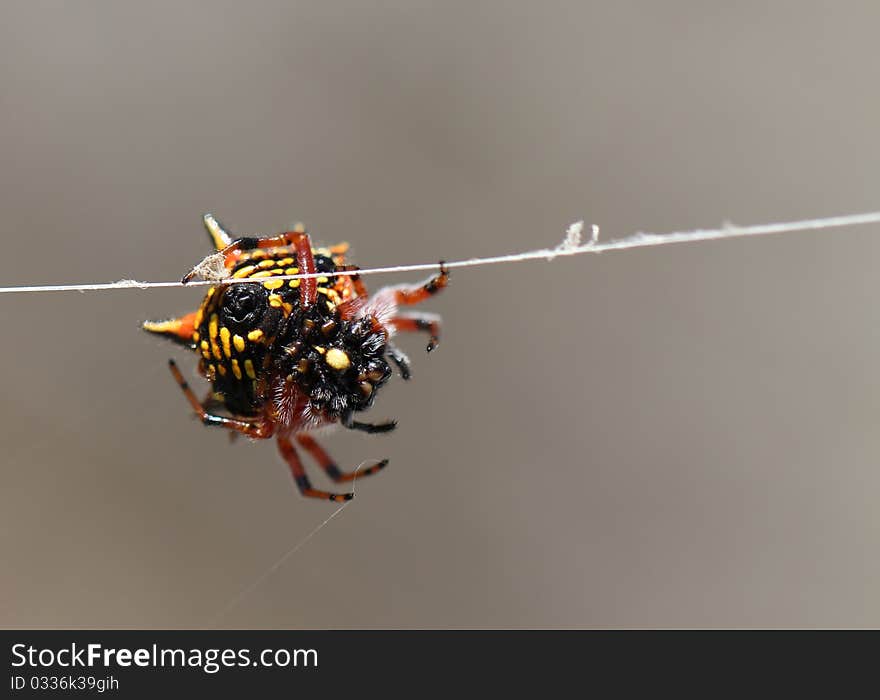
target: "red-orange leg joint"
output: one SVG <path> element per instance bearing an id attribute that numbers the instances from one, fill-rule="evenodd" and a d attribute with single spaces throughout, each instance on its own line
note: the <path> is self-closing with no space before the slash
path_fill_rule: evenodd
<path id="1" fill-rule="evenodd" d="M 415 305 L 420 303 L 433 296 L 446 287 L 449 279 L 449 274 L 444 261 L 440 261 L 440 274 L 433 277 L 421 285 L 416 287 L 405 287 L 397 290 L 395 296 L 397 303 L 403 306 Z"/>
<path id="2" fill-rule="evenodd" d="M 376 462 L 368 467 L 348 472 L 344 472 L 339 469 L 335 462 L 323 448 L 308 434 L 299 434 L 296 439 L 302 447 L 308 451 L 332 480 L 337 483 L 343 483 L 374 474 L 382 470 L 389 463 L 387 459 Z"/>
<path id="3" fill-rule="evenodd" d="M 338 502 L 348 501 L 355 497 L 353 493 L 336 494 L 313 488 L 296 451 L 290 440 L 279 435 L 277 441 L 280 453 L 288 464 L 295 482 L 301 494 L 306 497 L 322 499 Z"/>

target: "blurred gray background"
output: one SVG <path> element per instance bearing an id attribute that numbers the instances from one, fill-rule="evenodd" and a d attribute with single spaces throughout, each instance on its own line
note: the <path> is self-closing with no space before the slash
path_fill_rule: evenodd
<path id="1" fill-rule="evenodd" d="M 438 352 L 426 357 L 423 338 L 406 338 L 415 378 L 383 389 L 370 417 L 399 417 L 399 431 L 387 437 L 337 433 L 325 442 L 343 467 L 389 456 L 389 470 L 358 485 L 358 499 L 242 598 L 235 598 L 333 512 L 333 506 L 300 498 L 272 442 L 234 444 L 193 419 L 165 364 L 174 355 L 193 378 L 195 357 L 138 329 L 140 321 L 193 310 L 202 296 L 196 289 L 1 296 L 0 625 L 7 627 L 383 627 L 880 626 L 880 342 L 876 306 L 880 226 L 659 248 L 456 272 L 447 293 L 423 307 L 444 314 L 446 335 Z M 273 233 L 301 219 L 320 242 L 351 241 L 357 264 L 372 266 L 483 256 L 555 245 L 576 218 L 601 225 L 603 238 L 735 223 L 749 224 L 880 209 L 877 4 L 790 2 L 407 2 L 4 2 L 0 11 L 0 285 L 177 278 L 210 250 L 199 217 L 211 210 L 237 233 Z M 367 278 L 371 287 L 420 277 Z"/>

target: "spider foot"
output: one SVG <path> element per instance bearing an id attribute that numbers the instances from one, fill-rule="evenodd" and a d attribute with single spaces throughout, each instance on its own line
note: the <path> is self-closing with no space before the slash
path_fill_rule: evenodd
<path id="1" fill-rule="evenodd" d="M 370 434 L 390 432 L 396 428 L 397 424 L 397 420 L 391 420 L 380 423 L 366 423 L 353 420 L 352 414 L 344 414 L 341 421 L 343 426 L 349 429 L 362 431 Z"/>

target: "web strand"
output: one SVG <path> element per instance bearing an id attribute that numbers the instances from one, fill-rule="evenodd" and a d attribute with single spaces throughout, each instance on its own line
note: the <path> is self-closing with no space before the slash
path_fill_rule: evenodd
<path id="1" fill-rule="evenodd" d="M 606 242 L 598 242 L 598 227 L 592 226 L 592 238 L 586 243 L 581 242 L 582 221 L 569 227 L 565 240 L 557 247 L 498 256 L 455 261 L 444 263 L 448 269 L 521 262 L 533 260 L 551 260 L 561 257 L 648 247 L 679 243 L 720 240 L 734 238 L 830 229 L 880 223 L 880 211 L 799 221 L 742 226 L 728 224 L 716 229 L 704 229 L 660 234 L 652 233 L 637 233 L 625 238 Z M 193 280 L 185 285 L 178 281 L 143 282 L 131 280 L 103 283 L 36 285 L 0 287 L 0 293 L 71 292 L 103 291 L 127 289 L 146 289 L 207 286 L 253 282 L 247 278 L 218 280 Z M 323 272 L 309 275 L 304 274 L 273 276 L 277 280 L 284 280 L 339 276 L 388 274 L 438 269 L 438 262 L 369 268 L 353 271 Z"/>
<path id="2" fill-rule="evenodd" d="M 258 577 L 242 589 L 235 595 L 209 620 L 208 627 L 213 628 L 232 610 L 236 607 L 274 574 L 294 555 L 298 552 L 335 518 L 341 514 L 353 501 L 349 500 L 338 507 L 325 519 L 305 536 L 297 542 L 280 557 Z M 357 475 L 365 464 L 372 463 L 378 460 L 365 460 L 358 465 L 354 471 Z M 352 482 L 352 494 L 356 493 L 357 487 L 357 477 Z"/>
<path id="3" fill-rule="evenodd" d="M 257 578 L 243 588 L 224 605 L 221 610 L 212 616 L 208 623 L 208 628 L 213 628 L 233 609 L 244 600 L 263 583 L 267 580 L 289 559 L 300 550 L 352 502 L 348 501 L 333 511 L 334 512 L 288 550 Z"/>

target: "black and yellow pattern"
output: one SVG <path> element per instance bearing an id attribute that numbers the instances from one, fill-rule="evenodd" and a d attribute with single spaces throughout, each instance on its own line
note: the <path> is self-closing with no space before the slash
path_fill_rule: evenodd
<path id="1" fill-rule="evenodd" d="M 281 275 L 297 275 L 300 271 L 287 248 L 255 249 L 242 254 L 230 271 L 231 278 L 255 280 L 255 284 L 220 285 L 209 289 L 194 319 L 192 340 L 201 356 L 201 369 L 231 412 L 242 415 L 253 415 L 262 408 L 260 377 L 271 361 L 270 352 L 275 345 L 278 335 L 286 326 L 286 322 L 299 306 L 299 288 L 302 280 L 281 280 L 272 278 Z M 350 294 L 344 278 L 319 277 L 317 281 L 317 290 L 329 314 Z M 329 250 L 317 249 L 313 251 L 318 271 L 334 271 L 345 264 L 341 255 L 332 256 Z"/>
<path id="2" fill-rule="evenodd" d="M 370 298 L 354 267 L 345 263 L 346 243 L 328 248 L 314 248 L 303 228 L 263 238 L 231 238 L 212 215 L 205 215 L 204 223 L 215 252 L 184 276 L 184 283 L 197 276 L 213 281 L 197 310 L 175 319 L 144 322 L 143 329 L 181 343 L 199 355 L 199 371 L 212 385 L 208 398 L 200 401 L 173 360 L 169 362 L 171 372 L 193 410 L 205 425 L 216 426 L 257 439 L 275 437 L 297 485 L 305 496 L 340 501 L 351 499 L 352 493 L 337 494 L 313 488 L 297 455 L 292 439 L 311 454 L 334 482 L 343 482 L 381 470 L 387 459 L 356 472 L 342 472 L 307 432 L 321 426 L 338 422 L 346 428 L 372 433 L 392 431 L 396 422 L 369 423 L 356 421 L 353 415 L 372 406 L 377 391 L 390 378 L 389 358 L 398 366 L 404 379 L 410 378 L 407 357 L 390 342 L 393 332 L 424 332 L 430 336 L 429 351 L 435 347 L 439 336 L 439 318 L 425 315 L 397 313 L 398 307 L 417 304 L 445 288 L 449 275 L 441 262 L 440 273 L 421 285 L 389 287 Z M 299 279 L 281 279 L 293 275 L 307 275 Z"/>

